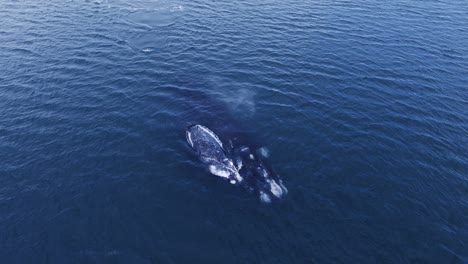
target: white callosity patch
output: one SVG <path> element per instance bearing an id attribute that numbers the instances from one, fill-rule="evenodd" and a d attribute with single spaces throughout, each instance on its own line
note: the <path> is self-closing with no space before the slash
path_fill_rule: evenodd
<path id="1" fill-rule="evenodd" d="M 193 142 L 191 138 L 191 134 L 188 130 L 186 133 L 186 137 L 188 142 L 193 149 Z"/>
<path id="2" fill-rule="evenodd" d="M 229 178 L 230 173 L 229 172 L 229 171 L 224 170 L 221 168 L 219 168 L 214 165 L 210 165 L 209 168 L 210 172 L 214 175 L 225 178 Z"/>
<path id="3" fill-rule="evenodd" d="M 234 181 L 233 185 L 236 181 L 240 183 L 243 179 L 243 178 L 239 173 L 237 169 L 233 166 L 232 161 L 229 161 L 231 166 L 226 166 L 225 164 L 215 165 L 210 165 L 209 167 L 209 171 L 214 175 L 229 179 L 230 179 L 232 175 L 235 177 L 235 181 L 234 179 L 229 180 L 231 181 L 231 184 L 233 180 Z"/>
<path id="4" fill-rule="evenodd" d="M 255 155 L 249 154 L 249 158 L 253 160 L 254 160 L 255 157 L 253 156 Z"/>
<path id="5" fill-rule="evenodd" d="M 271 202 L 271 200 L 269 196 L 269 195 L 264 192 L 260 191 L 260 199 L 262 202 L 269 203 Z"/>
<path id="6" fill-rule="evenodd" d="M 272 194 L 279 198 L 283 195 L 283 190 L 274 180 L 270 180 L 272 181 L 269 181 L 270 186 L 270 190 Z"/>

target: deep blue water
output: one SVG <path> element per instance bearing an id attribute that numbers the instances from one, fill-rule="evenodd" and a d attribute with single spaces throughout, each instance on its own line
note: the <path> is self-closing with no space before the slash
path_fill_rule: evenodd
<path id="1" fill-rule="evenodd" d="M 301 1 L 118 0 L 114 1 L 0 0 L 0 263 L 468 263 L 468 2 L 458 0 L 413 0 Z M 228 117 L 269 150 L 271 165 L 281 176 L 290 193 L 279 203 L 264 204 L 255 196 L 219 180 L 201 168 L 185 143 L 184 127 L 193 120 L 230 122 Z M 209 112 L 210 108 L 225 109 L 226 115 Z"/>

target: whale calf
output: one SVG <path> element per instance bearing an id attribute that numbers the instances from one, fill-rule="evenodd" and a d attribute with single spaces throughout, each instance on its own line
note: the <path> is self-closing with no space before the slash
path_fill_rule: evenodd
<path id="1" fill-rule="evenodd" d="M 274 172 L 266 161 L 266 152 L 264 148 L 257 148 L 251 145 L 246 144 L 242 144 L 235 138 L 223 138 L 229 144 L 224 144 L 218 135 L 207 127 L 199 124 L 194 124 L 187 127 L 186 134 L 186 138 L 189 145 L 196 153 L 201 162 L 206 165 L 211 174 L 224 178 L 232 184 L 243 186 L 246 190 L 257 193 L 261 201 L 265 202 L 269 202 L 273 199 L 279 199 L 286 195 L 287 190 L 278 175 Z"/>

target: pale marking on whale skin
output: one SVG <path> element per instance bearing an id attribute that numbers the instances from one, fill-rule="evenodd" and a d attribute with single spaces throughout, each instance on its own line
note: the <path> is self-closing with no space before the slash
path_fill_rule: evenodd
<path id="1" fill-rule="evenodd" d="M 243 179 L 242 175 L 241 177 L 238 171 L 236 170 L 235 172 L 235 176 L 238 181 L 241 182 Z"/>
<path id="2" fill-rule="evenodd" d="M 288 193 L 288 189 L 283 185 L 282 180 L 279 180 L 279 183 L 285 195 L 286 194 Z"/>
<path id="3" fill-rule="evenodd" d="M 221 169 L 219 169 L 214 165 L 210 165 L 209 168 L 210 172 L 214 175 L 221 177 L 226 178 L 228 179 L 230 174 L 229 172 Z"/>
<path id="4" fill-rule="evenodd" d="M 229 177 L 232 173 L 238 182 L 242 182 L 244 177 L 240 176 L 240 175 L 238 171 L 234 166 L 232 162 L 233 161 L 229 161 L 229 166 L 224 165 L 226 164 L 220 164 L 223 165 L 223 168 L 218 168 L 218 167 L 214 165 L 210 165 L 209 168 L 210 172 L 215 175 L 218 176 L 229 179 Z M 207 161 L 212 161 L 217 162 L 217 160 L 210 158 L 205 157 L 204 160 Z"/>
<path id="5" fill-rule="evenodd" d="M 193 148 L 193 143 L 191 137 L 191 133 L 188 131 L 186 132 L 187 138 L 191 147 Z"/>
<path id="6" fill-rule="evenodd" d="M 210 161 L 212 161 L 214 163 L 219 163 L 218 160 L 204 156 L 202 156 L 201 159 L 204 159 L 202 160 L 208 163 Z"/>
<path id="7" fill-rule="evenodd" d="M 239 158 L 237 161 L 237 170 L 240 171 L 242 169 L 243 165 L 242 159 Z"/>
<path id="8" fill-rule="evenodd" d="M 266 147 L 263 147 L 259 148 L 259 151 L 262 157 L 267 158 L 269 157 L 269 151 Z"/>

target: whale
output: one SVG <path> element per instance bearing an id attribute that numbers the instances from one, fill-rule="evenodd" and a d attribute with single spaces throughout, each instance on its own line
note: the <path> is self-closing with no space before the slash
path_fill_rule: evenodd
<path id="1" fill-rule="evenodd" d="M 243 179 L 240 175 L 238 168 L 234 164 L 233 160 L 228 157 L 222 142 L 216 134 L 206 127 L 198 124 L 187 127 L 186 136 L 187 141 L 191 147 L 197 154 L 201 161 L 208 166 L 210 172 L 215 175 L 221 177 L 228 179 L 231 184 L 241 183 Z"/>
<path id="2" fill-rule="evenodd" d="M 232 184 L 241 186 L 248 191 L 256 194 L 262 202 L 268 203 L 274 200 L 282 199 L 288 192 L 281 179 L 272 169 L 267 160 L 267 150 L 263 147 L 259 147 L 244 140 L 240 140 L 241 136 L 231 133 L 224 133 L 224 136 L 220 136 L 206 126 L 199 124 L 191 124 L 186 129 L 186 141 L 198 158 L 208 169 L 211 174 L 222 178 Z"/>

